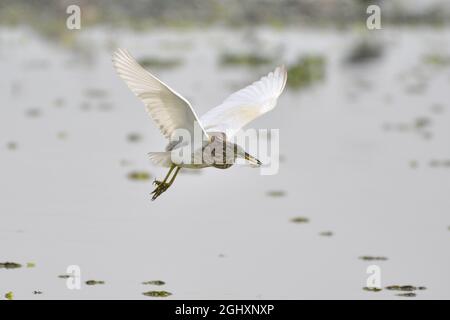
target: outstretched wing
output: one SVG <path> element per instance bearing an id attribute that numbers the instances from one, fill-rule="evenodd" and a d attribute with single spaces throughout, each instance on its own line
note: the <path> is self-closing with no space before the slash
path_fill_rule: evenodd
<path id="1" fill-rule="evenodd" d="M 191 137 L 194 137 L 194 127 L 198 126 L 203 132 L 207 136 L 200 123 L 198 118 L 189 102 L 184 98 L 164 83 L 143 68 L 138 63 L 126 50 L 118 49 L 113 55 L 113 63 L 116 70 L 119 75 L 126 83 L 131 91 L 143 101 L 149 114 L 159 127 L 162 133 L 169 140 L 176 129 L 186 129 L 191 133 Z"/>
<path id="2" fill-rule="evenodd" d="M 226 132 L 228 137 L 232 136 L 244 126 L 261 115 L 271 110 L 276 106 L 277 100 L 284 88 L 287 80 L 287 72 L 284 66 L 280 66 L 266 76 L 246 87 L 232 94 L 220 105 L 212 109 L 202 116 L 200 120 L 204 129 L 208 132 Z"/>

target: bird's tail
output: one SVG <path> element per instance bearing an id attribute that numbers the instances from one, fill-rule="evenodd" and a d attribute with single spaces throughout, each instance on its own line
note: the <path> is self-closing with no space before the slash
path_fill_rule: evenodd
<path id="1" fill-rule="evenodd" d="M 165 167 L 169 167 L 172 165 L 171 158 L 171 152 L 169 151 L 165 151 L 167 152 L 150 152 L 149 155 L 151 162 L 155 165 Z"/>

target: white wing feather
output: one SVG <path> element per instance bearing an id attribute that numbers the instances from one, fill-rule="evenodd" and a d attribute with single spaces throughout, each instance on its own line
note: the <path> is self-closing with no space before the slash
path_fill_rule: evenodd
<path id="1" fill-rule="evenodd" d="M 248 123 L 265 113 L 271 110 L 276 106 L 277 100 L 284 88 L 287 80 L 287 72 L 284 66 L 280 66 L 266 76 L 246 87 L 230 95 L 223 103 L 204 114 L 200 119 L 204 129 L 208 132 L 226 132 L 228 138 L 232 136 Z"/>
<path id="2" fill-rule="evenodd" d="M 203 129 L 194 110 L 188 101 L 157 78 L 143 68 L 138 63 L 126 50 L 118 49 L 113 55 L 113 63 L 116 70 L 119 75 L 126 83 L 132 92 L 143 101 L 149 114 L 159 127 L 162 133 L 166 138 L 170 139 L 174 130 L 182 128 L 190 131 L 192 138 L 194 135 L 194 127 L 198 125 L 205 135 L 207 134 Z"/>

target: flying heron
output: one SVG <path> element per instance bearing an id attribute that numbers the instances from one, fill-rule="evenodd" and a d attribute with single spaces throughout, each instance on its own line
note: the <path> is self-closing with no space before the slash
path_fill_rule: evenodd
<path id="1" fill-rule="evenodd" d="M 212 109 L 199 118 L 191 105 L 187 100 L 141 66 L 126 50 L 118 49 L 113 55 L 113 64 L 118 74 L 125 82 L 133 93 L 143 101 L 147 111 L 158 126 L 164 136 L 170 141 L 164 152 L 150 152 L 150 158 L 154 164 L 170 168 L 165 178 L 161 181 L 155 180 L 156 189 L 151 193 L 153 201 L 171 186 L 181 167 L 197 169 L 211 167 L 225 169 L 234 164 L 237 158 L 242 158 L 254 165 L 261 165 L 260 161 L 246 152 L 238 145 L 229 141 L 239 130 L 251 121 L 274 108 L 285 86 L 287 78 L 287 72 L 284 66 L 278 67 L 272 72 L 250 85 L 232 94 L 218 106 Z M 196 128 L 200 128 L 204 143 L 200 147 L 192 151 L 192 159 L 197 160 L 200 156 L 200 161 L 186 162 L 173 162 L 172 152 L 184 147 L 190 142 L 177 140 L 173 141 L 173 135 L 178 129 L 186 130 L 193 138 Z"/>

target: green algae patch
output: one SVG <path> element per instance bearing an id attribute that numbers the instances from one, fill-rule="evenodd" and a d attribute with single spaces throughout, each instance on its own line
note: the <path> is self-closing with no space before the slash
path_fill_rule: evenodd
<path id="1" fill-rule="evenodd" d="M 402 297 L 415 297 L 417 296 L 416 293 L 412 292 L 407 292 L 409 293 L 401 293 L 397 294 L 397 296 Z"/>
<path id="2" fill-rule="evenodd" d="M 360 260 L 367 261 L 387 261 L 388 259 L 387 257 L 379 256 L 363 256 L 359 257 Z"/>
<path id="3" fill-rule="evenodd" d="M 138 181 L 145 181 L 149 180 L 151 176 L 148 172 L 144 171 L 133 171 L 128 174 L 128 178 L 131 180 Z"/>
<path id="4" fill-rule="evenodd" d="M 132 132 L 134 133 L 129 133 L 127 136 L 127 140 L 132 143 L 138 142 L 142 140 L 142 136 L 138 133 L 136 133 Z"/>
<path id="5" fill-rule="evenodd" d="M 26 114 L 27 117 L 33 118 L 37 118 L 41 116 L 41 114 L 42 114 L 40 109 L 36 108 L 30 108 L 32 109 L 28 109 L 25 114 Z"/>
<path id="6" fill-rule="evenodd" d="M 313 84 L 318 81 L 322 81 L 325 77 L 326 69 L 326 61 L 324 57 L 319 55 L 307 55 L 299 58 L 298 62 L 288 68 L 288 75 L 287 84 L 289 88 L 295 89 L 299 89 L 303 87 L 309 86 Z"/>
<path id="7" fill-rule="evenodd" d="M 106 90 L 101 89 L 97 88 L 88 88 L 90 89 L 86 89 L 84 93 L 86 97 L 91 98 L 103 98 L 107 96 L 108 95 Z"/>
<path id="8" fill-rule="evenodd" d="M 386 290 L 397 291 L 407 291 L 409 292 L 419 290 L 419 288 L 425 288 L 423 287 L 417 287 L 409 285 L 400 286 L 398 285 L 394 285 L 392 286 L 388 286 L 387 285 Z M 425 289 L 420 289 L 423 290 Z"/>
<path id="9" fill-rule="evenodd" d="M 167 297 L 171 295 L 172 295 L 172 293 L 165 291 L 147 291 L 149 292 L 144 292 L 143 295 L 151 297 Z"/>
<path id="10" fill-rule="evenodd" d="M 383 53 L 383 47 L 380 43 L 372 41 L 372 39 L 362 39 L 355 44 L 346 58 L 345 62 L 349 64 L 361 64 L 371 62 L 381 57 Z"/>
<path id="11" fill-rule="evenodd" d="M 33 262 L 27 262 L 26 267 L 29 268 L 33 268 L 37 265 Z"/>
<path id="12" fill-rule="evenodd" d="M 221 55 L 220 60 L 221 65 L 226 66 L 239 66 L 258 67 L 264 65 L 271 64 L 273 60 L 271 57 L 265 56 L 255 53 L 244 53 L 240 54 L 234 53 L 225 53 Z"/>
<path id="13" fill-rule="evenodd" d="M 106 283 L 104 281 L 94 280 L 89 280 L 84 283 L 87 285 L 102 285 Z"/>
<path id="14" fill-rule="evenodd" d="M 6 146 L 8 150 L 16 150 L 18 146 L 19 145 L 15 142 L 11 141 L 12 142 L 8 142 Z"/>
<path id="15" fill-rule="evenodd" d="M 149 57 L 145 57 L 138 60 L 139 64 L 143 66 L 144 68 L 165 69 L 169 69 L 177 67 L 181 65 L 182 64 L 182 60 L 181 59 L 173 58 L 167 58 Z"/>
<path id="16" fill-rule="evenodd" d="M 450 56 L 437 53 L 433 54 L 428 54 L 423 56 L 423 62 L 426 64 L 430 65 L 443 67 L 446 66 L 450 66 Z"/>
<path id="17" fill-rule="evenodd" d="M 365 291 L 372 292 L 379 292 L 383 290 L 381 288 L 373 287 L 363 287 L 364 292 Z"/>
<path id="18" fill-rule="evenodd" d="M 8 292 L 3 296 L 8 300 L 13 300 L 14 297 L 13 292 Z"/>
<path id="19" fill-rule="evenodd" d="M 281 190 L 271 190 L 273 191 L 268 191 L 267 194 L 268 196 L 273 197 L 282 197 L 286 195 L 286 192 Z"/>
<path id="20" fill-rule="evenodd" d="M 154 285 L 161 286 L 165 284 L 165 282 L 160 280 L 150 280 L 152 281 L 146 281 L 141 283 L 144 285 Z"/>
<path id="21" fill-rule="evenodd" d="M 294 223 L 307 223 L 309 222 L 309 218 L 303 217 L 295 217 L 290 220 L 290 221 Z"/>
<path id="22" fill-rule="evenodd" d="M 4 263 L 0 263 L 0 270 L 1 268 L 8 269 L 12 269 L 21 268 L 22 266 L 21 264 L 13 262 L 2 262 Z"/>

